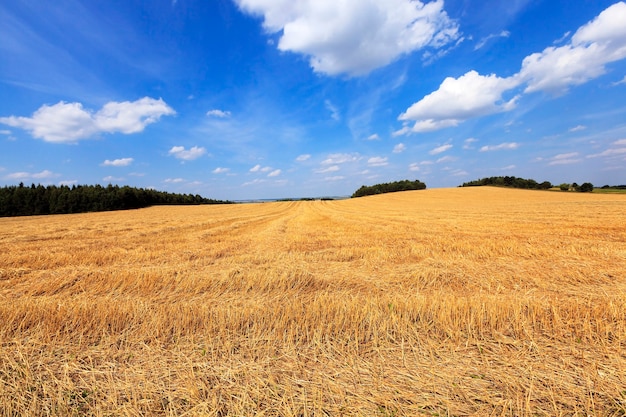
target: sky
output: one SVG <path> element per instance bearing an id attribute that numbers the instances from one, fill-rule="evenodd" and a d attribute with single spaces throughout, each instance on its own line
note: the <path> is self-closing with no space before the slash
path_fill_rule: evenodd
<path id="1" fill-rule="evenodd" d="M 347 196 L 363 185 L 418 178 L 430 188 L 453 187 L 478 178 L 507 175 L 559 183 L 626 184 L 626 3 L 600 0 L 445 0 L 116 0 L 0 1 L 0 185 L 35 184 L 51 185 L 117 184 L 231 200 Z"/>

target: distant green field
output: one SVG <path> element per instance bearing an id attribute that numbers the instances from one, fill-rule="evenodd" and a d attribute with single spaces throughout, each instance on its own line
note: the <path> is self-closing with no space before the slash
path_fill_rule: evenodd
<path id="1" fill-rule="evenodd" d="M 609 188 L 605 189 L 599 188 L 594 188 L 593 193 L 600 193 L 619 194 L 626 194 L 626 189 L 613 189 Z"/>

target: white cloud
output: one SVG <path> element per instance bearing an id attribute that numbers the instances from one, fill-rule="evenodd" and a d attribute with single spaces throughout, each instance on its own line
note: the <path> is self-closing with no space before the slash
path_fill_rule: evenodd
<path id="1" fill-rule="evenodd" d="M 11 133 L 11 131 L 9 130 L 0 130 L 0 134 L 5 135 L 10 135 Z"/>
<path id="2" fill-rule="evenodd" d="M 162 100 L 145 97 L 133 102 L 109 102 L 96 112 L 83 108 L 82 103 L 67 103 L 62 101 L 52 106 L 46 105 L 41 106 L 31 117 L 0 117 L 0 123 L 26 130 L 35 138 L 54 143 L 74 143 L 80 140 L 89 138 L 99 133 L 118 133 L 128 134 L 142 132 L 146 126 L 159 120 L 161 116 L 175 114 L 175 111 Z"/>
<path id="3" fill-rule="evenodd" d="M 325 100 L 325 108 L 331 112 L 331 118 L 336 121 L 340 121 L 340 116 L 339 111 L 336 106 L 334 106 L 330 100 Z"/>
<path id="4" fill-rule="evenodd" d="M 616 86 L 622 84 L 626 84 L 626 76 L 624 76 L 624 78 L 622 80 L 612 83 L 612 86 Z"/>
<path id="5" fill-rule="evenodd" d="M 469 138 L 464 141 L 463 149 L 473 149 L 472 143 L 478 142 L 478 139 L 473 138 Z"/>
<path id="6" fill-rule="evenodd" d="M 267 172 L 272 171 L 272 167 L 268 167 L 270 166 L 262 167 L 259 163 L 252 168 L 248 171 L 253 172 Z"/>
<path id="7" fill-rule="evenodd" d="M 480 148 L 480 152 L 496 151 L 501 150 L 513 150 L 518 148 L 519 144 L 515 142 L 506 142 L 496 145 L 488 146 L 484 146 Z"/>
<path id="8" fill-rule="evenodd" d="M 470 118 L 511 110 L 515 107 L 518 96 L 506 101 L 502 97 L 504 92 L 515 87 L 520 83 L 513 77 L 501 78 L 495 75 L 483 76 L 474 71 L 470 71 L 457 79 L 450 77 L 446 78 L 435 92 L 429 94 L 409 107 L 398 119 L 406 122 L 416 121 L 412 128 L 406 126 L 396 134 L 404 134 L 412 132 L 426 132 L 456 126 L 461 122 Z"/>
<path id="9" fill-rule="evenodd" d="M 379 140 L 380 138 L 381 137 L 377 134 L 375 133 L 367 137 L 367 140 Z"/>
<path id="10" fill-rule="evenodd" d="M 559 154 L 551 158 L 550 162 L 548 164 L 549 166 L 558 165 L 563 165 L 577 163 L 582 159 L 578 158 L 579 154 L 578 152 L 572 152 L 570 153 Z"/>
<path id="11" fill-rule="evenodd" d="M 420 171 L 420 169 L 419 164 L 415 163 L 411 163 L 409 166 L 409 170 L 415 172 Z"/>
<path id="12" fill-rule="evenodd" d="M 270 177 L 275 177 L 280 175 L 282 171 L 280 170 L 282 169 L 277 169 L 271 172 L 266 176 Z"/>
<path id="13" fill-rule="evenodd" d="M 217 174 L 221 174 L 229 172 L 231 170 L 228 168 L 220 167 L 216 167 L 212 172 L 212 173 Z"/>
<path id="14" fill-rule="evenodd" d="M 210 117 L 225 118 L 229 117 L 231 116 L 231 112 L 218 109 L 212 109 L 207 112 L 206 115 Z"/>
<path id="15" fill-rule="evenodd" d="M 310 154 L 301 154 L 303 155 L 299 155 L 296 159 L 297 162 L 303 162 L 308 160 L 312 157 L 311 156 Z"/>
<path id="16" fill-rule="evenodd" d="M 448 155 L 447 155 L 437 159 L 436 163 L 453 162 L 457 160 L 459 158 Z"/>
<path id="17" fill-rule="evenodd" d="M 203 147 L 194 146 L 187 151 L 184 146 L 174 146 L 169 150 L 168 154 L 173 156 L 178 159 L 189 161 L 194 160 L 206 154 L 206 149 Z"/>
<path id="18" fill-rule="evenodd" d="M 42 171 L 37 173 L 23 172 L 16 172 L 5 176 L 6 179 L 17 180 L 51 179 L 59 176 L 59 174 L 56 174 L 51 171 L 47 170 Z"/>
<path id="19" fill-rule="evenodd" d="M 340 167 L 337 165 L 332 165 L 334 166 L 329 166 L 329 167 L 313 171 L 316 173 L 324 173 L 335 172 L 340 170 Z"/>
<path id="20" fill-rule="evenodd" d="M 578 125 L 574 127 L 569 129 L 569 132 L 576 132 L 581 131 L 586 129 L 586 126 L 582 125 Z"/>
<path id="21" fill-rule="evenodd" d="M 552 46 L 524 58 L 519 73 L 507 78 L 500 78 L 495 75 L 483 76 L 472 70 L 457 79 L 450 77 L 446 78 L 437 90 L 427 95 L 410 107 L 397 118 L 405 123 L 402 128 L 394 132 L 393 136 L 432 131 L 455 126 L 467 119 L 512 110 L 516 105 L 519 95 L 507 100 L 503 97 L 505 93 L 525 84 L 524 94 L 544 90 L 558 95 L 567 92 L 569 87 L 582 84 L 605 73 L 605 64 L 626 58 L 626 2 L 619 2 L 607 8 L 594 19 L 577 30 L 568 44 L 560 47 Z M 413 120 L 413 126 L 408 125 Z"/>
<path id="22" fill-rule="evenodd" d="M 325 177 L 324 179 L 327 181 L 337 181 L 345 179 L 345 177 L 343 176 L 333 176 L 329 177 Z"/>
<path id="23" fill-rule="evenodd" d="M 587 155 L 587 158 L 606 157 L 622 156 L 622 155 L 626 154 L 626 147 L 619 147 L 615 148 L 610 148 L 600 153 Z M 621 146 L 623 145 L 619 145 L 617 146 Z"/>
<path id="24" fill-rule="evenodd" d="M 579 28 L 572 38 L 569 44 L 559 47 L 548 47 L 540 53 L 531 54 L 523 60 L 522 67 L 519 77 L 529 84 L 524 92 L 546 91 L 558 94 L 565 93 L 569 87 L 582 84 L 605 73 L 605 64 L 626 58 L 626 3 L 620 2 L 609 7 L 599 14 L 595 19 Z"/>
<path id="25" fill-rule="evenodd" d="M 386 157 L 370 157 L 367 162 L 369 166 L 384 166 L 388 165 L 388 158 Z"/>
<path id="26" fill-rule="evenodd" d="M 120 158 L 122 159 L 108 160 L 108 159 L 104 161 L 101 165 L 104 166 L 109 166 L 120 167 L 129 166 L 135 160 L 132 158 Z"/>
<path id="27" fill-rule="evenodd" d="M 400 144 L 395 145 L 393 149 L 393 153 L 401 153 L 405 151 L 406 150 L 406 146 L 402 143 L 398 143 Z"/>
<path id="28" fill-rule="evenodd" d="M 323 160 L 320 164 L 327 165 L 339 164 L 358 161 L 361 157 L 357 154 L 336 153 L 328 155 L 327 159 Z"/>
<path id="29" fill-rule="evenodd" d="M 316 72 L 332 75 L 342 74 L 361 75 L 388 64 L 400 56 L 427 47 L 440 48 L 459 38 L 458 24 L 445 13 L 443 0 L 437 0 L 425 4 L 416 0 L 235 0 L 242 10 L 250 14 L 262 16 L 264 29 L 270 33 L 279 33 L 278 49 L 302 54 L 309 57 L 309 63 Z"/>
<path id="30" fill-rule="evenodd" d="M 242 186 L 248 186 L 260 184 L 268 181 L 264 179 L 258 179 L 258 178 L 251 181 L 243 183 Z"/>
<path id="31" fill-rule="evenodd" d="M 433 149 L 430 151 L 429 152 L 430 155 L 434 155 L 445 152 L 446 151 L 452 148 L 454 146 L 451 144 L 447 144 L 443 145 Z"/>
<path id="32" fill-rule="evenodd" d="M 102 179 L 103 182 L 113 183 L 114 182 L 121 182 L 126 180 L 122 177 L 107 176 Z"/>
<path id="33" fill-rule="evenodd" d="M 169 178 L 164 180 L 165 183 L 181 183 L 185 181 L 183 178 Z"/>
<path id="34" fill-rule="evenodd" d="M 623 146 L 621 145 L 626 146 L 626 139 L 622 139 L 618 140 L 612 143 L 615 145 L 621 146 Z"/>
<path id="35" fill-rule="evenodd" d="M 481 49 L 486 43 L 492 39 L 497 38 L 507 38 L 510 36 L 510 32 L 504 30 L 497 34 L 491 34 L 481 39 L 477 44 L 474 49 L 475 50 Z"/>

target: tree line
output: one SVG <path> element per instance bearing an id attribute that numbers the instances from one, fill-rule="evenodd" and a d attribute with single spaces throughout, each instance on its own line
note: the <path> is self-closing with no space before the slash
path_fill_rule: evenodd
<path id="1" fill-rule="evenodd" d="M 460 187 L 481 186 L 489 185 L 525 189 L 547 190 L 555 187 L 548 181 L 544 181 L 540 183 L 532 179 L 526 179 L 513 176 L 494 176 L 463 183 Z M 567 183 L 560 184 L 558 188 L 563 191 L 592 192 L 594 187 L 592 183 L 586 182 L 580 185 L 576 183 L 571 184 Z"/>
<path id="2" fill-rule="evenodd" d="M 421 190 L 426 189 L 426 184 L 418 180 L 413 181 L 407 180 L 403 180 L 394 182 L 377 184 L 370 186 L 362 186 L 352 194 L 352 198 L 385 193 L 413 190 Z"/>
<path id="3" fill-rule="evenodd" d="M 105 187 L 98 185 L 49 186 L 37 185 L 26 186 L 21 182 L 18 186 L 6 186 L 0 189 L 0 216 L 16 216 L 58 214 L 134 209 L 157 205 L 186 205 L 209 204 L 222 204 L 231 202 L 209 199 L 198 195 L 170 193 L 148 189 L 125 186 L 109 185 Z"/>

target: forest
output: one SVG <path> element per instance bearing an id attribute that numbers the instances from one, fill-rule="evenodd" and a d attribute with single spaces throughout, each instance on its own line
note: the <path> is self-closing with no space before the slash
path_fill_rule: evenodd
<path id="1" fill-rule="evenodd" d="M 371 186 L 361 186 L 358 190 L 353 193 L 352 198 L 361 197 L 369 195 L 373 195 L 394 192 L 414 190 L 421 190 L 426 189 L 426 184 L 418 180 L 413 181 L 407 180 L 401 180 L 403 181 L 398 181 L 387 183 L 376 184 Z"/>
<path id="2" fill-rule="evenodd" d="M 60 186 L 50 185 L 46 186 L 33 184 L 29 187 L 20 182 L 19 186 L 7 186 L 0 188 L 0 217 L 54 214 L 61 214 L 117 210 L 134 209 L 157 205 L 187 205 L 210 204 L 222 204 L 231 202 L 209 199 L 198 195 L 170 193 L 148 189 L 125 186 L 109 185 L 105 187 L 98 185 L 74 185 L 70 187 L 65 185 Z"/>

